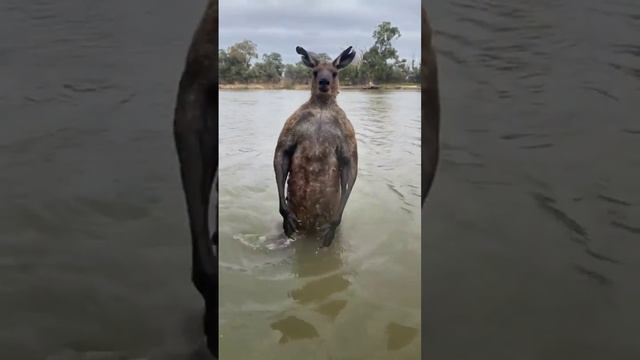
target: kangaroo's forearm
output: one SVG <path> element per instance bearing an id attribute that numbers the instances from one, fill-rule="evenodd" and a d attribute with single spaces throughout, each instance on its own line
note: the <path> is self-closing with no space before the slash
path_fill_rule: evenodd
<path id="1" fill-rule="evenodd" d="M 287 210 L 287 206 L 285 198 L 285 182 L 290 169 L 290 158 L 285 151 L 278 151 L 275 156 L 274 165 L 279 201 L 280 210 Z"/>
<path id="2" fill-rule="evenodd" d="M 357 176 L 357 167 L 352 164 L 353 163 L 349 163 L 344 165 L 341 174 L 341 200 L 338 215 L 337 221 L 341 221 L 342 216 L 347 203 L 354 184 Z"/>

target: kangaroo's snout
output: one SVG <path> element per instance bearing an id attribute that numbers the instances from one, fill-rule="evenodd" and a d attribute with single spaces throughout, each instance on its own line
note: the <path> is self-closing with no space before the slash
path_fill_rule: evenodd
<path id="1" fill-rule="evenodd" d="M 330 77 L 324 74 L 322 74 L 318 76 L 318 89 L 322 92 L 328 92 L 330 89 L 331 84 L 331 80 Z"/>

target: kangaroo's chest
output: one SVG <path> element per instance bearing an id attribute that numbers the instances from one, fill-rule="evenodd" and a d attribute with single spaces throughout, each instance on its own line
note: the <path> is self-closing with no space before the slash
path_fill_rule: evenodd
<path id="1" fill-rule="evenodd" d="M 325 152 L 334 149 L 345 141 L 344 131 L 341 125 L 341 121 L 335 113 L 327 110 L 315 110 L 303 113 L 295 129 L 298 147 L 303 144 L 306 147 L 312 147 L 321 152 Z"/>

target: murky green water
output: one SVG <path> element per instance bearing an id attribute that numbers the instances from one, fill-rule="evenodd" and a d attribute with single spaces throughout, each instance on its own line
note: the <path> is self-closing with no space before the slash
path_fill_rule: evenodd
<path id="1" fill-rule="evenodd" d="M 310 96 L 308 91 L 220 91 L 220 283 L 221 359 L 418 359 L 420 352 L 420 208 L 419 200 L 420 134 L 420 92 L 385 92 L 343 91 L 337 98 L 356 129 L 359 149 L 359 174 L 336 239 L 330 248 L 317 251 L 317 244 L 301 240 L 283 245 L 276 184 L 272 163 L 275 144 L 285 119 Z"/>

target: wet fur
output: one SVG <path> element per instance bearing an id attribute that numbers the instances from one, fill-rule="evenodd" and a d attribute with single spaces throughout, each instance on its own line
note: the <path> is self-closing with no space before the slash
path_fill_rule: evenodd
<path id="1" fill-rule="evenodd" d="M 341 67 L 339 59 L 350 58 L 342 64 L 352 61 L 352 52 L 346 50 L 332 63 L 319 62 L 312 53 L 307 55 L 305 49 L 298 48 L 307 66 L 312 67 L 314 74 L 311 87 L 311 97 L 286 120 L 278 140 L 274 156 L 274 166 L 285 233 L 290 236 L 294 233 L 317 234 L 323 238 L 322 246 L 329 246 L 333 240 L 335 228 L 340 224 L 344 209 L 357 175 L 357 144 L 353 127 L 343 110 L 337 104 L 336 97 L 339 92 L 339 80 L 336 74 Z M 323 76 L 331 78 L 328 92 L 322 92 L 319 87 L 319 81 Z M 288 225 L 287 217 L 292 215 L 298 221 L 294 228 Z M 287 179 L 286 200 L 284 185 Z"/>

